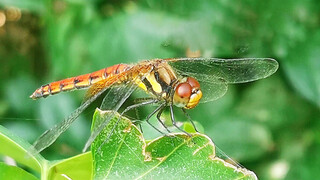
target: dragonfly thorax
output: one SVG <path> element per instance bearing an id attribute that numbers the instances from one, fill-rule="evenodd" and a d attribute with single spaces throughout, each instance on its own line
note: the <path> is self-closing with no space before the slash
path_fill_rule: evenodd
<path id="1" fill-rule="evenodd" d="M 188 109 L 194 108 L 199 102 L 202 96 L 202 93 L 200 89 L 200 85 L 198 81 L 195 79 L 191 77 L 187 77 L 189 78 L 184 78 L 181 82 L 177 84 L 174 90 L 173 102 L 175 106 L 182 107 Z"/>

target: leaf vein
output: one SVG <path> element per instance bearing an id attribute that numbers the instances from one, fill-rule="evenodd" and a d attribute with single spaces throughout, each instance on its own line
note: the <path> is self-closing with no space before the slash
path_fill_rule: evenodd
<path id="1" fill-rule="evenodd" d="M 135 178 L 137 179 L 135 180 L 140 179 L 145 176 L 156 168 L 160 166 L 159 165 L 163 162 L 171 155 L 178 149 L 183 145 L 187 143 L 185 142 L 182 143 L 178 146 L 172 150 L 173 151 L 169 153 L 168 156 L 161 161 L 149 170 L 137 178 Z"/>
<path id="2" fill-rule="evenodd" d="M 127 136 L 127 135 L 126 133 L 123 137 L 123 138 L 120 144 L 119 145 L 119 146 L 113 159 L 111 165 L 110 163 L 110 167 L 107 173 L 106 174 L 105 178 L 107 178 L 110 173 L 113 166 L 115 162 L 117 156 L 123 144 L 125 139 Z"/>

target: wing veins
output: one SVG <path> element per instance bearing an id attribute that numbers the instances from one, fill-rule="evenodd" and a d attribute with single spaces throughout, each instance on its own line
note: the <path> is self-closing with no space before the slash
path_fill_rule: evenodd
<path id="1" fill-rule="evenodd" d="M 145 73 L 141 76 L 137 75 L 134 79 L 127 83 L 127 86 L 117 87 L 118 88 L 115 93 L 116 94 L 117 94 L 116 96 L 112 96 L 112 93 L 115 88 L 110 89 L 110 90 L 106 96 L 105 96 L 101 106 L 102 109 L 110 108 L 104 104 L 109 102 L 108 101 L 109 96 L 113 97 L 113 100 L 114 104 L 110 104 L 109 106 L 115 106 L 112 108 L 107 110 L 112 110 L 114 113 L 110 113 L 106 120 L 98 125 L 95 125 L 94 129 L 92 131 L 91 135 L 87 141 L 85 146 L 82 151 L 86 151 L 95 139 L 109 122 L 111 118 L 112 118 L 115 112 L 117 112 L 122 105 L 131 94 L 137 87 L 133 82 L 139 77 L 141 81 L 149 74 L 152 69 L 152 67 L 146 67 L 144 68 L 148 68 L 146 73 Z M 135 67 L 137 68 L 130 69 L 134 72 L 134 71 L 138 71 L 139 73 L 139 68 Z M 116 99 L 114 99 L 118 97 L 122 97 L 123 98 Z M 120 95 L 119 94 L 125 92 L 124 94 Z"/>
<path id="2" fill-rule="evenodd" d="M 90 96 L 86 98 L 84 102 L 75 110 L 67 117 L 61 122 L 50 129 L 46 131 L 35 141 L 33 145 L 36 150 L 37 154 L 43 150 L 48 147 L 55 142 L 57 138 L 71 126 L 71 125 L 84 110 L 94 101 L 102 94 L 113 84 L 118 81 L 110 81 L 112 80 L 106 81 L 109 79 L 105 79 L 93 84 L 91 88 L 89 89 L 94 89 L 95 85 L 98 84 L 103 84 L 104 86 L 105 87 L 99 89 L 99 91 L 96 91 L 95 94 L 90 94 Z M 114 77 L 110 77 L 117 79 L 117 76 L 112 76 Z"/>

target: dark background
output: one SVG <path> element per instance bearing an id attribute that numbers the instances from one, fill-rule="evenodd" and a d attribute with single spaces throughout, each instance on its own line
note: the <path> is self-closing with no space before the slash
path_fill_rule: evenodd
<path id="1" fill-rule="evenodd" d="M 22 0 L 0 0 L 0 124 L 32 143 L 42 132 L 59 122 L 80 105 L 84 92 L 62 93 L 58 95 L 36 101 L 29 99 L 29 95 L 37 88 L 46 83 L 98 70 L 119 63 L 133 63 L 144 59 L 182 57 L 197 55 L 204 57 L 233 58 L 250 57 L 269 57 L 277 59 L 280 64 L 279 70 L 270 78 L 251 83 L 231 86 L 227 94 L 217 101 L 200 105 L 189 113 L 204 132 L 214 140 L 220 149 L 247 168 L 254 171 L 260 179 L 312 179 L 319 176 L 320 158 L 320 29 L 320 3 L 316 0 L 305 1 L 287 0 L 280 1 L 276 0 L 263 1 L 245 0 L 241 1 L 221 0 L 216 1 L 150 0 L 135 1 L 79 0 L 56 0 L 52 1 Z M 43 153 L 50 160 L 79 154 L 89 134 L 91 119 L 96 103 L 52 146 Z M 146 136 L 155 137 L 154 131 L 145 129 Z"/>

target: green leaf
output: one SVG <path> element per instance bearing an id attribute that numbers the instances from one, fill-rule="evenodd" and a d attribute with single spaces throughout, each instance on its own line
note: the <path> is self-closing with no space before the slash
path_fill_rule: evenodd
<path id="1" fill-rule="evenodd" d="M 92 159 L 91 152 L 87 152 L 64 160 L 59 161 L 51 165 L 50 169 L 49 167 L 48 179 L 67 179 L 65 178 L 74 179 L 92 179 Z"/>
<path id="2" fill-rule="evenodd" d="M 32 146 L 27 142 L 26 142 L 15 135 L 13 134 L 2 126 L 0 124 L 0 143 L 1 145 L 0 150 L 0 154 L 12 157 L 14 159 L 18 162 L 31 168 L 39 172 L 41 171 L 41 165 L 45 163 L 46 160 L 39 154 L 31 153 L 30 154 L 30 150 L 32 150 Z"/>
<path id="3" fill-rule="evenodd" d="M 196 133 L 196 131 L 194 127 L 191 122 L 184 122 L 183 125 L 183 130 L 184 130 L 189 133 Z M 195 121 L 194 122 L 196 129 L 197 127 L 198 132 L 202 132 L 200 133 L 204 132 L 204 128 L 199 122 Z"/>
<path id="4" fill-rule="evenodd" d="M 29 173 L 18 167 L 14 166 L 10 166 L 4 163 L 0 162 L 0 179 L 8 179 L 10 177 L 11 179 L 20 180 L 37 180 L 37 178 Z"/>
<path id="5" fill-rule="evenodd" d="M 243 168 L 238 168 L 221 159 L 215 155 L 215 146 L 211 140 L 205 135 L 196 133 L 192 135 L 192 140 L 186 134 L 178 133 L 167 136 L 161 137 L 147 143 L 138 129 L 128 118 L 121 117 L 117 113 L 110 121 L 108 125 L 95 140 L 92 146 L 92 154 L 94 162 L 93 169 L 95 179 L 105 178 L 112 179 L 174 179 L 178 177 L 181 179 L 257 179 L 254 173 Z M 109 116 L 110 111 L 103 111 L 97 110 L 94 115 L 93 124 L 106 120 L 105 118 Z M 120 120 L 118 124 L 115 128 L 108 141 L 106 142 L 110 132 L 118 120 Z"/>

